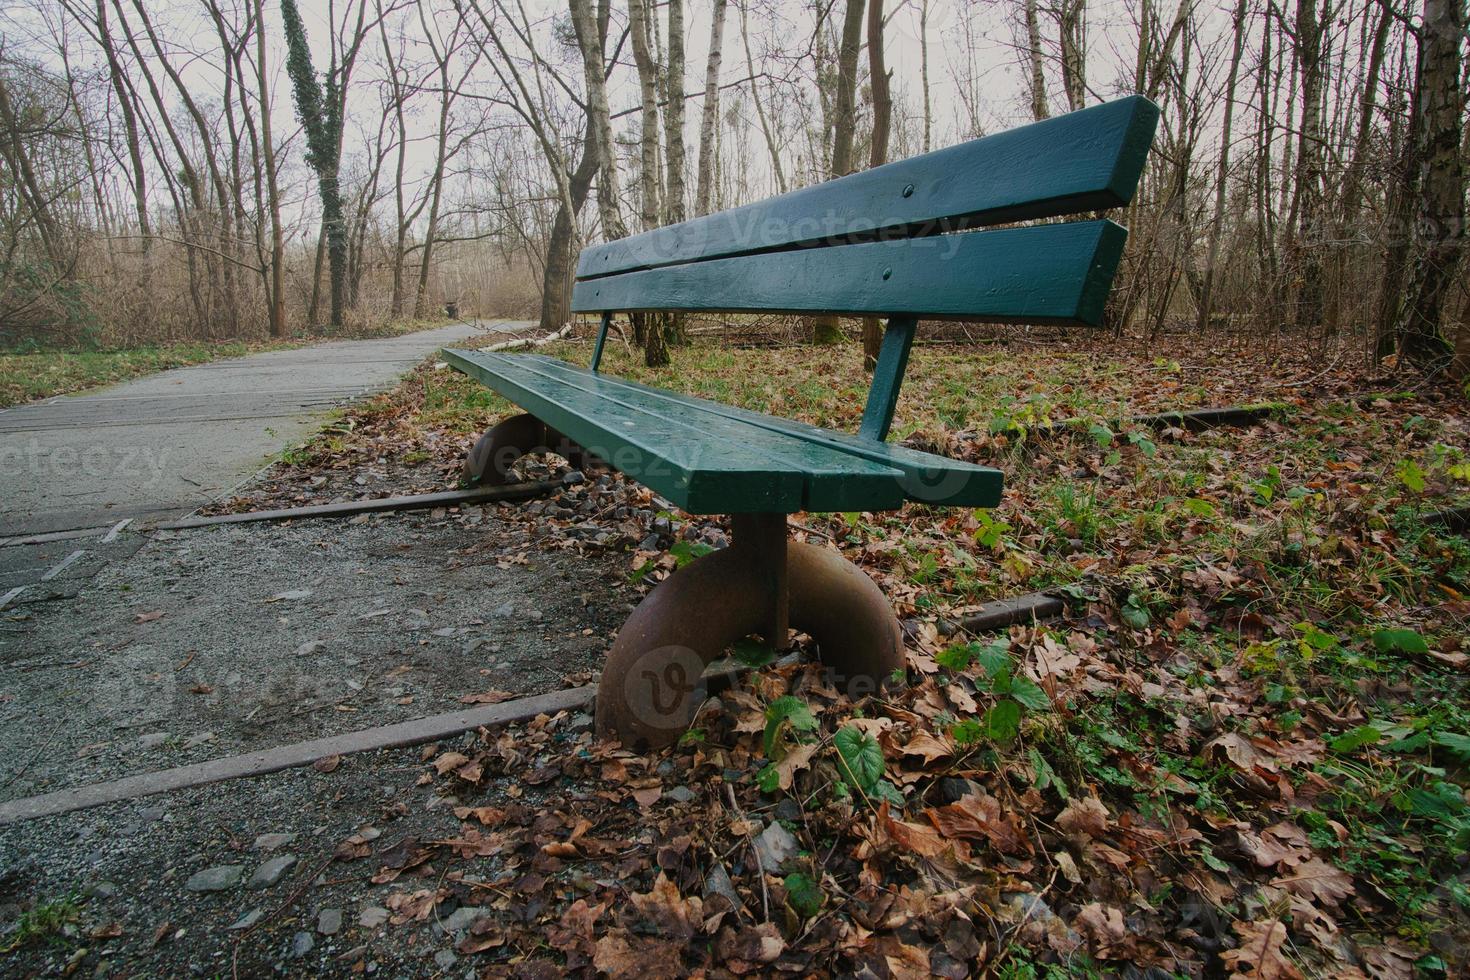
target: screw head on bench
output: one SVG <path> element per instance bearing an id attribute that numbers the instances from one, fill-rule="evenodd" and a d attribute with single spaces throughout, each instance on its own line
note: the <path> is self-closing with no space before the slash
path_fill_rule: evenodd
<path id="1" fill-rule="evenodd" d="M 915 189 L 913 184 L 907 184 L 902 191 L 902 197 L 907 198 L 911 197 L 913 194 Z"/>
<path id="2" fill-rule="evenodd" d="M 890 268 L 885 268 L 882 273 L 882 279 L 886 281 L 890 279 L 892 274 L 892 270 L 890 266 Z"/>

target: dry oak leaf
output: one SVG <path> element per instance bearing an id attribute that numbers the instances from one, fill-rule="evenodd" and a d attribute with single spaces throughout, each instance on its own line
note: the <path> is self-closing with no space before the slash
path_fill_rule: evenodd
<path id="1" fill-rule="evenodd" d="M 923 765 L 927 766 L 939 760 L 953 757 L 952 747 L 946 742 L 926 732 L 920 732 L 904 745 L 902 751 L 904 756 L 917 756 L 923 758 Z"/>
<path id="2" fill-rule="evenodd" d="M 433 760 L 432 764 L 438 775 L 442 776 L 451 770 L 457 769 L 470 761 L 466 755 L 456 751 L 451 751 L 442 754 Z"/>
<path id="3" fill-rule="evenodd" d="M 506 943 L 506 932 L 496 920 L 489 916 L 484 916 L 472 923 L 468 933 L 456 946 L 457 951 L 466 956 L 502 946 Z"/>
<path id="4" fill-rule="evenodd" d="M 1354 894 L 1355 890 L 1351 875 L 1317 857 L 1299 865 L 1291 874 L 1275 878 L 1271 884 L 1283 887 L 1292 894 L 1317 901 L 1327 906 L 1336 907 L 1346 898 Z"/>
<path id="5" fill-rule="evenodd" d="M 410 893 L 406 892 L 399 892 L 389 895 L 384 901 L 384 905 L 394 913 L 389 920 L 395 925 L 401 925 L 413 920 L 422 921 L 427 920 L 437 902 L 437 892 L 431 889 L 425 889 Z"/>
<path id="6" fill-rule="evenodd" d="M 1100 946 L 1111 945 L 1123 941 L 1127 935 L 1127 930 L 1122 912 L 1117 908 L 1094 902 L 1086 905 L 1081 909 L 1074 922 L 1074 927 L 1084 935 L 1089 937 Z"/>
<path id="7" fill-rule="evenodd" d="M 1095 797 L 1074 797 L 1056 819 L 1057 825 L 1065 832 L 1071 834 L 1081 834 L 1093 839 L 1101 838 L 1107 833 L 1109 814 L 1104 804 Z"/>
<path id="8" fill-rule="evenodd" d="M 499 690 L 492 690 L 482 693 L 462 695 L 459 700 L 462 704 L 494 704 L 513 699 L 517 696 L 511 692 Z"/>
<path id="9" fill-rule="evenodd" d="M 999 801 L 988 794 L 970 794 L 951 804 L 927 810 L 925 814 L 942 836 L 949 838 L 965 838 L 986 840 L 1000 852 L 1015 855 L 1031 854 L 1032 848 L 1029 840 L 1013 816 L 1002 813 Z"/>
<path id="10" fill-rule="evenodd" d="M 661 871 L 651 891 L 646 894 L 635 894 L 631 896 L 634 905 L 643 916 L 657 926 L 659 934 L 686 942 L 696 935 L 702 921 L 702 902 L 700 898 L 692 896 L 686 899 L 681 895 L 677 886 Z"/>
<path id="11" fill-rule="evenodd" d="M 583 942 L 590 944 L 594 936 L 594 928 L 597 921 L 609 905 L 605 903 L 591 905 L 584 899 L 579 899 L 564 911 L 559 923 L 548 928 L 546 935 L 547 940 L 553 948 L 566 949 Z"/>
<path id="12" fill-rule="evenodd" d="M 636 977 L 640 980 L 674 980 L 686 975 L 679 945 L 658 939 L 633 936 L 625 930 L 618 929 L 610 932 L 597 942 L 593 956 L 593 967 L 613 978 Z"/>
<path id="13" fill-rule="evenodd" d="M 820 747 L 819 743 L 797 745 L 790 751 L 776 764 L 776 770 L 778 777 L 779 788 L 783 790 L 790 790 L 796 772 L 809 768 L 812 756 Z"/>
<path id="14" fill-rule="evenodd" d="M 1222 757 L 1241 770 L 1248 772 L 1258 767 L 1272 773 L 1278 768 L 1274 760 L 1263 754 L 1249 739 L 1238 733 L 1231 732 L 1219 736 L 1206 744 L 1203 753 L 1217 758 Z"/>
<path id="15" fill-rule="evenodd" d="M 925 858 L 936 857 L 949 849 L 949 845 L 936 830 L 926 825 L 893 819 L 889 813 L 888 803 L 883 803 L 880 814 L 880 823 L 890 838 L 907 850 Z"/>
<path id="16" fill-rule="evenodd" d="M 1232 927 L 1242 942 L 1239 948 L 1221 953 L 1221 958 L 1232 971 L 1229 980 L 1302 980 L 1302 974 L 1281 950 L 1287 936 L 1287 926 L 1279 920 L 1267 920 L 1251 922 L 1236 920 Z"/>

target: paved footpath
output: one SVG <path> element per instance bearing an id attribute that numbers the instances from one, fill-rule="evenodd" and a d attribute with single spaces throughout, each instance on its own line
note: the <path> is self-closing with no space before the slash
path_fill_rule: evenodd
<path id="1" fill-rule="evenodd" d="M 332 342 L 306 348 L 269 352 L 163 372 L 90 394 L 60 397 L 0 411 L 0 607 L 10 590 L 26 585 L 29 595 L 12 597 L 12 604 L 39 598 L 37 587 L 89 576 L 124 540 L 104 533 L 122 521 L 166 520 L 182 516 L 223 496 L 255 474 L 275 454 L 308 436 L 332 408 L 387 387 L 434 350 L 487 330 L 520 330 L 531 324 L 503 321 L 460 324 L 381 340 Z M 21 543 L 36 535 L 53 535 L 51 541 Z M 59 535 L 91 528 L 100 529 L 91 535 Z"/>

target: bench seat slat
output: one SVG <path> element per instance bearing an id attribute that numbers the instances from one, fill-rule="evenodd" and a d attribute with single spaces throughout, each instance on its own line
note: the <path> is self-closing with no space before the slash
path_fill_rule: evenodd
<path id="1" fill-rule="evenodd" d="M 572 374 L 550 371 L 541 357 L 446 349 L 445 356 L 451 365 L 480 381 L 687 511 L 696 514 L 897 509 L 904 499 L 901 470 L 864 457 L 782 435 L 738 419 L 710 415 L 678 399 L 656 398 L 582 369 Z"/>
<path id="2" fill-rule="evenodd" d="M 736 420 L 779 434 L 856 456 L 900 470 L 903 474 L 904 495 L 910 500 L 945 506 L 996 507 L 1001 499 L 1003 475 L 999 470 L 912 449 L 899 445 L 866 439 L 841 431 L 825 429 L 799 421 L 766 415 L 747 409 L 655 388 L 631 380 L 600 375 L 605 381 L 652 397 L 678 401 L 710 415 Z M 549 372 L 569 378 L 588 373 L 583 369 L 544 355 L 519 353 L 516 358 L 536 361 Z"/>
<path id="3" fill-rule="evenodd" d="M 846 240 L 859 236 L 923 234 L 1120 207 L 1131 201 L 1155 130 L 1159 109 L 1145 97 L 1133 96 L 902 160 L 752 204 L 585 249 L 578 264 L 579 279 L 639 269 Z"/>
<path id="4" fill-rule="evenodd" d="M 858 244 L 712 260 L 582 281 L 574 286 L 572 309 L 579 312 L 657 310 L 903 315 L 998 322 L 1098 324 L 1126 237 L 1125 229 L 1109 221 L 1089 221 L 940 236 L 934 238 Z"/>

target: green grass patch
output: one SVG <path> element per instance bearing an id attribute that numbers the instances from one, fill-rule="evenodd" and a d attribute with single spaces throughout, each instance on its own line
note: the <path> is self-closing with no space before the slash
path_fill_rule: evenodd
<path id="1" fill-rule="evenodd" d="M 276 341 L 268 343 L 234 341 L 217 343 L 191 342 L 110 350 L 45 350 L 22 352 L 0 352 L 0 408 L 35 400 L 112 384 L 160 371 L 264 351 L 300 346 L 307 341 Z"/>

